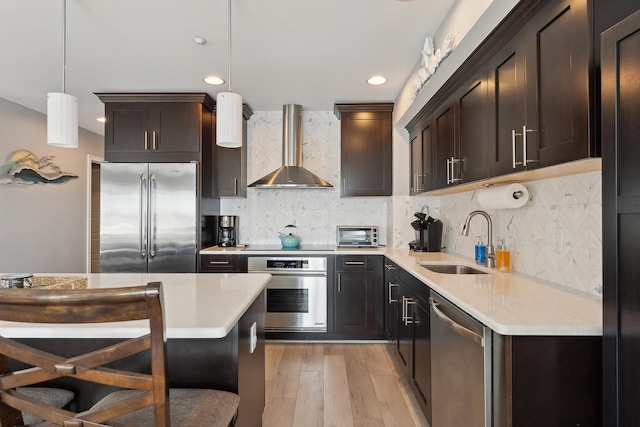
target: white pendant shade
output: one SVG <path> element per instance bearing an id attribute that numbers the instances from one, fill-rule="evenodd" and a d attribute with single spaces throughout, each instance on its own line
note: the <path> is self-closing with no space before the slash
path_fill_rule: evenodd
<path id="1" fill-rule="evenodd" d="M 76 97 L 63 93 L 47 93 L 47 144 L 53 146 L 67 148 L 78 148 L 78 101 Z"/>
<path id="2" fill-rule="evenodd" d="M 242 138 L 243 112 L 242 97 L 238 94 L 230 92 L 222 92 L 217 94 L 216 103 L 216 145 L 227 148 L 242 148 Z"/>

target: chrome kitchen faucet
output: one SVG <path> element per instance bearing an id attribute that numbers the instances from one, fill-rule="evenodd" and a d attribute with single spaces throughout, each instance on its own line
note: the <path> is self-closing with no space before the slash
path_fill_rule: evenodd
<path id="1" fill-rule="evenodd" d="M 492 237 L 492 222 L 491 218 L 485 211 L 479 210 L 475 210 L 470 213 L 467 217 L 461 233 L 464 236 L 468 236 L 469 232 L 470 222 L 473 217 L 477 215 L 481 215 L 486 218 L 488 225 L 488 241 L 486 247 L 486 257 L 485 266 L 489 268 L 496 268 L 496 263 L 495 252 Z"/>

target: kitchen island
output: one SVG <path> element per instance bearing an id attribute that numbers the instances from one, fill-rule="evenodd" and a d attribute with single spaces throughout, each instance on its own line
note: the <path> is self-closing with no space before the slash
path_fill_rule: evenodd
<path id="1" fill-rule="evenodd" d="M 264 403 L 264 318 L 265 310 L 264 289 L 271 278 L 268 274 L 91 274 L 87 276 L 87 288 L 122 287 L 144 285 L 149 282 L 161 281 L 163 286 L 170 387 L 195 387 L 220 389 L 238 393 L 241 397 L 237 426 L 260 426 Z M 3 336 L 15 338 L 32 343 L 37 340 L 39 345 L 69 356 L 146 333 L 143 321 L 103 325 L 40 325 L 0 322 L 0 332 Z M 53 383 L 76 392 L 78 408 L 86 408 L 113 389 L 105 387 L 81 387 L 62 378 Z M 128 364 L 148 365 L 148 359 L 140 355 L 124 360 Z"/>

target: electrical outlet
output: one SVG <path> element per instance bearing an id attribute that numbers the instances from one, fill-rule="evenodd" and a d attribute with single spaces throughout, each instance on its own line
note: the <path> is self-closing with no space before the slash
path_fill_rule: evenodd
<path id="1" fill-rule="evenodd" d="M 558 227 L 556 227 L 552 229 L 552 251 L 556 253 L 562 253 L 563 251 L 563 244 L 564 246 L 563 237 L 563 229 Z"/>

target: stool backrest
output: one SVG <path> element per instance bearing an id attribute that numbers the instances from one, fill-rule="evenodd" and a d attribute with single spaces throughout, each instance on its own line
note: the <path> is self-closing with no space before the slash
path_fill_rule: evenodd
<path id="1" fill-rule="evenodd" d="M 72 290 L 19 289 L 0 289 L 0 321 L 53 324 L 94 324 L 145 320 L 149 321 L 144 334 L 86 354 L 66 357 L 50 353 L 3 336 L 0 328 L 0 369 L 4 368 L 5 373 L 0 376 L 0 417 L 4 413 L 10 417 L 15 415 L 15 410 L 28 412 L 55 425 L 64 426 L 82 425 L 81 421 L 87 421 L 86 425 L 108 425 L 107 420 L 153 405 L 156 427 L 169 427 L 169 414 L 166 354 L 166 343 L 161 282 L 152 282 L 145 286 Z M 144 390 L 139 397 L 104 408 L 76 413 L 48 405 L 30 398 L 14 389 L 39 384 L 62 376 L 127 389 Z M 151 374 L 110 368 L 104 365 L 144 351 L 151 352 Z M 14 359 L 30 366 L 30 368 L 11 371 L 7 362 Z"/>

